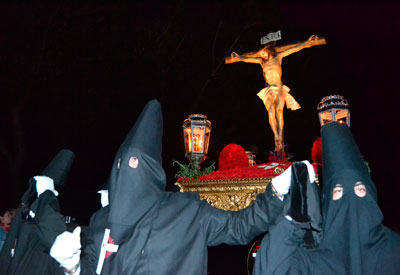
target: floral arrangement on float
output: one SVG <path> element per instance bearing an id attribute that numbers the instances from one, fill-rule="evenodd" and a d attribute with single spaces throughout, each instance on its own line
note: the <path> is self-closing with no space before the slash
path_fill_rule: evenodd
<path id="1" fill-rule="evenodd" d="M 177 173 L 178 179 L 175 185 L 179 186 L 181 192 L 193 192 L 198 193 L 201 199 L 206 200 L 210 205 L 224 210 L 237 211 L 245 208 L 253 203 L 257 195 L 264 192 L 266 188 L 273 178 L 279 175 L 291 165 L 288 156 L 278 157 L 271 162 L 255 165 L 254 155 L 250 152 L 246 152 L 244 148 L 237 144 L 229 144 L 223 148 L 219 155 L 218 164 L 218 170 L 210 169 L 207 171 L 201 171 L 201 174 L 196 172 L 196 177 L 191 174 L 184 172 L 185 169 L 198 169 L 199 166 L 184 166 L 180 164 L 181 171 Z"/>
<path id="2" fill-rule="evenodd" d="M 220 154 L 218 162 L 218 170 L 214 172 L 214 169 L 205 169 L 204 172 L 196 177 L 190 176 L 192 174 L 186 173 L 181 173 L 182 169 L 186 169 L 185 167 L 181 167 L 181 171 L 176 174 L 177 182 L 188 181 L 186 180 L 197 179 L 201 181 L 238 179 L 255 178 L 265 178 L 274 177 L 278 175 L 288 168 L 292 163 L 288 160 L 292 158 L 291 154 L 286 156 L 285 152 L 276 152 L 275 155 L 270 154 L 269 158 L 270 162 L 252 166 L 249 166 L 249 161 L 248 156 L 244 148 L 237 144 L 232 143 L 223 148 Z"/>
<path id="3" fill-rule="evenodd" d="M 282 150 L 280 151 L 270 151 L 269 154 L 269 161 L 281 161 L 283 160 L 288 161 L 293 158 L 293 154 L 289 153 L 287 154 L 285 151 L 287 144 L 283 143 L 282 146 Z"/>

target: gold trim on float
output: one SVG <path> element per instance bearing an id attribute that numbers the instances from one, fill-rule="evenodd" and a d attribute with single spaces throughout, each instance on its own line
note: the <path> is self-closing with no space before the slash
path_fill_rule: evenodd
<path id="1" fill-rule="evenodd" d="M 226 179 L 204 180 L 190 180 L 178 182 L 174 184 L 180 187 L 180 192 L 195 192 L 200 195 L 200 199 L 205 200 L 211 205 L 220 209 L 232 211 L 237 211 L 245 208 L 249 206 L 254 202 L 257 195 L 264 192 L 266 188 L 273 178 L 274 177 L 260 177 L 258 178 L 244 178 Z"/>
<path id="2" fill-rule="evenodd" d="M 257 178 L 241 178 L 225 179 L 203 180 L 185 180 L 174 184 L 180 187 L 180 192 L 194 192 L 199 194 L 200 199 L 205 200 L 211 205 L 217 208 L 229 211 L 236 211 L 241 210 L 249 206 L 254 202 L 257 195 L 265 192 L 265 189 L 274 177 L 261 177 Z M 319 187 L 319 180 L 316 174 L 316 182 Z"/>

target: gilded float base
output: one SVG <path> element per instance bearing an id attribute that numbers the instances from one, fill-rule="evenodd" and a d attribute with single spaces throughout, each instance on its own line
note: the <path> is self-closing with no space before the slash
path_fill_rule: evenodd
<path id="1" fill-rule="evenodd" d="M 273 178 L 274 177 L 264 177 L 262 178 L 227 179 L 210 180 L 204 181 L 194 181 L 194 180 L 178 182 L 174 184 L 180 187 L 180 192 L 195 192 L 199 194 L 201 199 L 206 200 L 211 205 L 222 210 L 237 211 L 243 209 L 249 206 L 254 202 L 257 195 L 264 192 L 266 188 Z"/>

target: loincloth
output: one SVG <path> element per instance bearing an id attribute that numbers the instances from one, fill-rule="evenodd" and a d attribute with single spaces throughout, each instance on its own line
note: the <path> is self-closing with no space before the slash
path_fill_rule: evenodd
<path id="1" fill-rule="evenodd" d="M 257 94 L 260 99 L 263 100 L 264 104 L 271 99 L 274 103 L 277 98 L 279 93 L 279 87 L 278 87 L 274 85 L 270 85 L 265 88 L 264 88 Z M 285 85 L 283 85 L 281 91 L 283 97 L 285 101 L 287 109 L 296 110 L 301 108 L 301 107 L 298 103 L 294 98 L 294 97 L 289 94 L 290 88 L 289 88 Z"/>

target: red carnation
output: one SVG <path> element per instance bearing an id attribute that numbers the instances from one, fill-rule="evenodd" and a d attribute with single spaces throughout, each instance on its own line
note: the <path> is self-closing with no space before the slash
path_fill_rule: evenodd
<path id="1" fill-rule="evenodd" d="M 277 161 L 278 160 L 277 156 L 273 155 L 269 155 L 269 156 L 268 160 L 272 162 L 273 161 Z"/>
<path id="2" fill-rule="evenodd" d="M 221 171 L 223 170 L 236 169 L 249 166 L 247 155 L 244 148 L 239 145 L 235 144 L 230 144 L 226 146 L 225 146 L 220 153 L 218 164 L 219 164 L 219 170 Z"/>
<path id="3" fill-rule="evenodd" d="M 317 164 L 322 165 L 322 145 L 321 136 L 314 141 L 312 149 L 312 161 Z"/>

